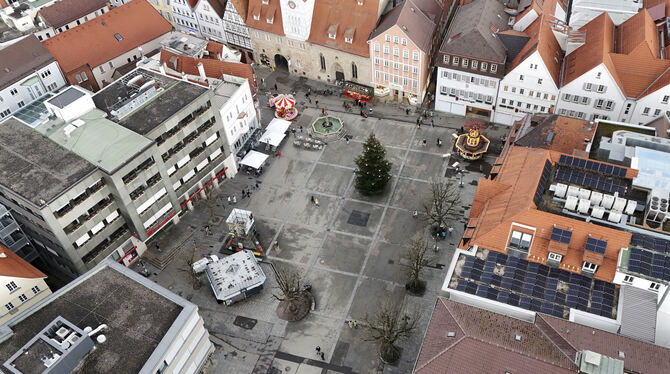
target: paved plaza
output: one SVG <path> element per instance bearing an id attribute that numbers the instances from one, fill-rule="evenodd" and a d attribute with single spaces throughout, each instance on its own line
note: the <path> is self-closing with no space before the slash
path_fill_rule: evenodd
<path id="1" fill-rule="evenodd" d="M 263 176 L 256 178 L 240 173 L 195 203 L 195 210 L 182 216 L 181 222 L 157 234 L 154 242 L 159 244 L 162 253 L 174 253 L 174 257 L 162 271 L 150 266 L 152 279 L 198 305 L 217 349 L 207 370 L 213 373 L 410 373 L 414 365 L 427 324 L 463 226 L 478 180 L 493 160 L 493 155 L 468 168 L 463 177 L 462 202 L 454 219 L 454 235 L 441 242 L 435 266 L 426 269 L 423 279 L 427 281 L 427 291 L 422 297 L 412 296 L 405 291 L 405 252 L 410 239 L 428 235 L 424 223 L 410 214 L 426 199 L 430 181 L 451 181 L 458 186 L 460 176 L 447 172 L 455 157 L 444 157 L 452 148 L 453 134 L 464 124 L 465 118 L 440 119 L 435 128 L 427 124 L 418 129 L 414 119 L 405 116 L 404 110 L 389 106 L 387 115 L 365 119 L 358 115 L 330 110 L 343 120 L 346 133 L 353 137 L 348 145 L 343 139 L 329 142 L 323 150 L 306 150 L 293 146 L 291 136 L 280 146 L 281 157 L 271 157 Z M 195 284 L 188 271 L 187 260 L 218 252 L 226 230 L 223 222 L 233 207 L 251 210 L 255 216 L 260 239 L 267 252 L 266 262 L 262 266 L 268 277 L 264 290 L 259 294 L 231 306 L 218 305 L 207 283 Z M 407 312 L 420 311 L 420 319 L 416 333 L 407 341 L 401 342 L 402 358 L 396 365 L 383 365 L 379 359 L 377 347 L 363 340 L 364 326 L 352 330 L 344 321 L 352 319 L 361 322 L 387 299 L 401 305 Z M 289 323 L 279 319 L 274 312 L 279 302 L 271 295 L 278 292 L 270 263 L 277 267 L 296 269 L 312 287 L 317 306 L 303 321 Z M 362 150 L 362 144 L 370 133 L 374 133 L 386 148 L 393 176 L 383 194 L 372 197 L 361 196 L 354 188 L 354 159 Z M 320 109 L 304 105 L 304 98 L 299 95 L 298 108 L 302 113 L 292 126 L 306 126 L 320 113 Z M 242 188 L 251 188 L 252 198 L 241 199 Z M 492 139 L 501 138 L 505 129 L 492 129 Z M 326 353 L 324 362 L 314 352 L 317 345 Z M 237 196 L 237 205 L 226 204 L 227 196 Z M 270 112 L 263 109 L 263 125 L 270 121 Z M 311 195 L 318 199 L 321 206 L 315 207 L 310 201 Z M 436 145 L 437 136 L 444 140 L 442 148 Z M 210 225 L 212 234 L 206 234 L 204 225 Z M 285 90 L 295 89 L 287 82 Z M 156 250 L 151 242 L 150 252 Z M 427 146 L 421 144 L 425 137 Z"/>

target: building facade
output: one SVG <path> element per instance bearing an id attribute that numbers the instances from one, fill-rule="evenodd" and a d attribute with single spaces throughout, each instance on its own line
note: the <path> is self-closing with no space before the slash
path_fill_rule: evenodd
<path id="1" fill-rule="evenodd" d="M 223 21 L 226 34 L 225 39 L 229 45 L 240 48 L 252 54 L 253 59 L 253 48 L 250 35 L 249 30 L 245 22 L 248 10 L 248 2 L 237 0 L 226 1 L 226 6 Z"/>
<path id="2" fill-rule="evenodd" d="M 39 257 L 39 254 L 32 244 L 28 236 L 23 231 L 20 226 L 14 218 L 12 214 L 4 205 L 0 204 L 0 245 L 4 246 L 11 251 L 15 253 L 25 261 L 31 263 Z"/>
<path id="3" fill-rule="evenodd" d="M 203 0 L 198 2 L 194 8 L 194 12 L 196 16 L 199 27 L 200 35 L 205 38 L 213 40 L 222 43 L 226 44 L 226 35 L 224 18 L 225 6 L 217 0 Z"/>
<path id="4" fill-rule="evenodd" d="M 176 27 L 176 23 L 173 14 L 172 6 L 170 4 L 172 0 L 149 0 L 149 2 L 158 12 L 160 14 L 169 22 Z"/>
<path id="5" fill-rule="evenodd" d="M 14 44 L 0 50 L 0 122 L 10 117 L 13 113 L 49 92 L 59 89 L 67 84 L 55 58 L 41 44 L 34 36 L 29 36 Z"/>
<path id="6" fill-rule="evenodd" d="M 0 326 L 4 325 L 9 320 L 34 305 L 47 296 L 51 294 L 51 290 L 44 280 L 46 276 L 27 262 L 1 244 L 0 245 L 0 286 Z"/>
<path id="7" fill-rule="evenodd" d="M 197 0 L 172 0 L 171 4 L 173 17 L 174 17 L 174 25 L 177 30 L 197 36 L 201 36 L 198 21 L 194 9 L 197 3 Z"/>

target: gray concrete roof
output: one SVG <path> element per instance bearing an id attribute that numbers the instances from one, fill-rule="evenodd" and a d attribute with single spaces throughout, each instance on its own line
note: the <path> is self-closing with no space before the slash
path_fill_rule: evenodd
<path id="1" fill-rule="evenodd" d="M 184 107 L 208 91 L 207 89 L 201 86 L 144 69 L 137 69 L 125 75 L 135 74 L 135 71 L 141 71 L 141 74 L 147 76 L 156 81 L 163 90 L 129 115 L 116 122 L 129 129 L 141 135 L 146 135 Z M 118 98 L 128 98 L 128 88 L 123 77 L 92 96 L 97 107 L 111 115 L 114 105 L 118 102 Z"/>
<path id="2" fill-rule="evenodd" d="M 440 48 L 440 52 L 478 58 L 501 63 L 505 61 L 507 52 L 502 42 L 492 31 L 492 27 L 502 31 L 509 29 L 508 22 L 509 16 L 504 12 L 504 8 L 499 0 L 476 0 L 458 8 Z"/>
<path id="3" fill-rule="evenodd" d="M 38 206 L 44 205 L 40 200 L 48 203 L 77 182 L 95 170 L 95 166 L 75 154 L 68 151 L 47 138 L 14 118 L 10 118 L 0 126 L 0 183 Z"/>
<path id="4" fill-rule="evenodd" d="M 4 362 L 34 336 L 59 315 L 83 330 L 87 326 L 94 328 L 106 323 L 109 327 L 101 332 L 108 338 L 104 344 L 96 344 L 96 349 L 86 356 L 73 373 L 136 373 L 141 372 L 145 364 L 156 350 L 166 348 L 170 341 L 166 335 L 173 325 L 187 321 L 180 314 L 187 309 L 191 314 L 194 309 L 192 304 L 122 266 L 109 261 L 85 274 L 29 309 L 25 319 L 15 318 L 7 324 L 14 334 L 0 344 L 0 362 Z"/>
<path id="5" fill-rule="evenodd" d="M 655 341 L 657 313 L 656 307 L 658 294 L 654 292 L 627 285 L 622 285 L 620 294 L 622 307 L 621 323 L 620 334 L 647 342 L 653 343 Z"/>

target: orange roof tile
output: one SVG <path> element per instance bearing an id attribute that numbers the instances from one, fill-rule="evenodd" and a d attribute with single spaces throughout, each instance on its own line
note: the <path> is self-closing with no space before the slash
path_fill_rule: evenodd
<path id="1" fill-rule="evenodd" d="M 92 68 L 102 64 L 128 51 L 135 49 L 145 43 L 163 35 L 172 30 L 172 25 L 168 22 L 145 0 L 136 0 L 116 8 L 100 16 L 67 31 L 58 34 L 42 43 L 57 60 L 62 70 L 66 73 L 87 64 Z M 120 35 L 122 39 L 117 41 L 116 34 Z"/>
<path id="2" fill-rule="evenodd" d="M 465 246 L 477 245 L 483 248 L 506 253 L 509 234 L 514 223 L 534 227 L 535 231 L 529 252 L 528 260 L 546 264 L 551 233 L 554 225 L 572 230 L 572 237 L 559 268 L 580 273 L 582 265 L 586 240 L 589 235 L 608 239 L 602 266 L 598 268 L 595 278 L 611 282 L 614 276 L 619 250 L 629 245 L 631 237 L 630 233 L 598 225 L 540 210 L 534 205 L 533 198 L 543 170 L 543 166 L 547 160 L 553 164 L 560 157 L 561 153 L 540 149 L 512 146 L 507 153 L 500 172 L 494 181 L 480 183 L 476 193 L 469 219 L 478 218 L 477 225 L 471 238 L 464 241 Z M 510 186 L 495 193 L 494 186 Z"/>
<path id="3" fill-rule="evenodd" d="M 602 63 L 604 63 L 612 75 L 617 80 L 616 72 L 609 59 L 608 54 L 613 51 L 613 43 L 614 25 L 607 13 L 602 13 L 578 30 L 585 32 L 586 38 L 584 44 L 565 57 L 563 85 L 568 84 L 578 77 L 591 70 Z"/>
<path id="4" fill-rule="evenodd" d="M 527 27 L 523 34 L 529 36 L 530 38 L 509 66 L 508 71 L 512 70 L 521 63 L 535 51 L 537 50 L 549 72 L 555 84 L 559 86 L 559 80 L 561 65 L 563 58 L 563 53 L 561 48 L 553 33 L 551 27 L 547 21 L 547 17 L 543 14 Z"/>
<path id="5" fill-rule="evenodd" d="M 257 88 L 252 67 L 248 64 L 231 62 L 208 58 L 199 59 L 178 55 L 165 50 L 161 50 L 160 61 L 167 64 L 176 71 L 185 73 L 189 75 L 200 75 L 196 64 L 202 63 L 205 70 L 205 75 L 208 77 L 219 79 L 225 74 L 247 79 L 249 83 L 252 94 L 257 93 Z M 172 62 L 176 63 L 176 67 L 172 65 Z"/>
<path id="6" fill-rule="evenodd" d="M 29 278 L 33 279 L 38 278 L 44 278 L 48 277 L 30 264 L 1 244 L 0 245 L 0 255 L 3 255 L 7 257 L 0 257 L 0 276 L 20 278 Z"/>
<path id="7" fill-rule="evenodd" d="M 279 0 L 268 0 L 268 4 L 263 4 L 263 0 L 249 0 L 248 11 L 246 19 L 247 27 L 283 36 L 284 35 L 283 31 L 282 18 L 281 12 L 279 6 Z M 267 22 L 268 14 L 272 20 L 272 24 Z M 259 17 L 258 21 L 254 16 Z"/>
<path id="8" fill-rule="evenodd" d="M 309 42 L 364 57 L 369 57 L 368 39 L 377 22 L 377 1 L 362 1 L 363 5 L 358 5 L 358 0 L 320 0 L 315 2 L 309 38 Z M 337 25 L 336 39 L 329 39 L 328 30 L 331 25 Z M 344 33 L 348 30 L 353 30 L 353 40 L 351 44 L 344 41 Z"/>
<path id="9" fill-rule="evenodd" d="M 236 10 L 242 19 L 246 22 L 248 9 L 249 7 L 249 0 L 228 0 L 231 1 Z"/>
<path id="10" fill-rule="evenodd" d="M 654 22 L 646 9 L 644 9 L 624 22 L 617 27 L 615 44 L 616 48 L 615 53 L 627 54 L 631 53 L 642 44 L 646 44 L 651 51 L 654 57 L 658 57 L 658 34 L 656 30 L 656 26 Z"/>
<path id="11" fill-rule="evenodd" d="M 520 146 L 546 149 L 568 154 L 574 154 L 576 150 L 585 150 L 588 143 L 584 143 L 584 139 L 592 140 L 597 129 L 597 125 L 588 121 L 551 114 L 552 115 L 538 115 L 534 116 L 528 115 L 528 124 L 524 124 L 525 118 L 515 122 L 508 136 L 509 143 Z M 547 140 L 550 133 L 554 134 L 551 141 Z M 520 130 L 523 133 L 516 133 Z M 524 128 L 520 129 L 522 124 Z"/>

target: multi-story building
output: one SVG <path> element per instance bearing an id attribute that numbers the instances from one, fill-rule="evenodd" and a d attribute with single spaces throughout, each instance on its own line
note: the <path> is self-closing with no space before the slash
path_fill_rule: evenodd
<path id="1" fill-rule="evenodd" d="M 198 21 L 194 9 L 198 2 L 198 0 L 172 0 L 171 4 L 172 10 L 172 14 L 174 18 L 174 25 L 177 30 L 197 36 L 201 36 Z"/>
<path id="2" fill-rule="evenodd" d="M 37 31 L 38 25 L 35 21 L 37 13 L 40 9 L 54 3 L 56 0 L 37 1 L 33 2 L 25 0 L 16 0 L 12 1 L 6 1 L 8 6 L 4 7 L 0 6 L 0 20 L 6 25 L 8 29 L 17 31 L 25 35 Z"/>
<path id="3" fill-rule="evenodd" d="M 0 327 L 17 315 L 31 307 L 50 294 L 51 290 L 44 280 L 46 276 L 16 254 L 0 244 Z"/>
<path id="4" fill-rule="evenodd" d="M 456 11 L 435 60 L 438 69 L 435 98 L 435 110 L 461 115 L 472 113 L 492 119 L 500 81 L 504 77 L 507 52 L 503 40 L 495 34 L 509 29 L 508 18 L 501 3 L 495 0 L 475 0 L 459 7 Z"/>
<path id="5" fill-rule="evenodd" d="M 666 59 L 664 38 L 660 38 L 656 25 L 647 10 L 643 10 L 617 27 L 605 12 L 591 21 L 579 30 L 583 37 L 568 41 L 568 50 L 563 68 L 563 80 L 556 112 L 562 115 L 592 120 L 602 119 L 639 124 L 645 123 L 667 111 L 667 104 L 670 100 L 670 82 L 668 75 L 670 60 Z"/>
<path id="6" fill-rule="evenodd" d="M 580 28 L 603 13 L 607 13 L 615 25 L 619 25 L 638 13 L 648 1 L 630 0 L 572 0 L 570 3 L 570 12 L 569 25 L 575 29 Z"/>
<path id="7" fill-rule="evenodd" d="M 561 66 L 563 59 L 563 51 L 558 39 L 562 41 L 566 39 L 568 29 L 565 23 L 565 10 L 558 0 L 549 0 L 541 2 L 533 0 L 528 8 L 508 23 L 513 24 L 511 31 L 498 32 L 498 37 L 503 41 L 508 51 L 509 64 L 506 69 L 504 78 L 500 81 L 493 122 L 509 125 L 520 119 L 527 113 L 549 113 L 553 112 L 558 96 Z"/>
<path id="8" fill-rule="evenodd" d="M 94 95 L 74 86 L 44 101 L 44 113 L 32 114 L 37 120 L 31 123 L 12 118 L 0 127 L 0 142 L 7 157 L 2 157 L 3 169 L 15 170 L 17 165 L 26 165 L 20 173 L 5 174 L 0 182 L 1 202 L 9 208 L 38 247 L 46 247 L 51 256 L 45 260 L 66 268 L 73 274 L 82 273 L 109 256 L 120 262 L 127 263 L 142 253 L 146 247 L 143 243 L 169 224 L 178 222 L 180 214 L 193 207 L 192 200 L 203 196 L 226 177 L 226 168 L 235 171 L 235 159 L 229 152 L 219 108 L 212 108 L 212 92 L 200 84 L 174 78 L 138 68 Z M 15 136 L 21 136 L 21 142 L 11 141 Z M 17 118 L 26 118 L 22 113 L 17 113 Z"/>
<path id="9" fill-rule="evenodd" d="M 214 349 L 197 306 L 127 268 L 109 260 L 33 305 L 28 312 L 15 313 L 0 333 L 0 371 L 14 374 L 52 372 L 81 374 L 132 373 L 148 374 L 161 373 L 200 373 Z"/>
<path id="10" fill-rule="evenodd" d="M 223 21 L 226 34 L 226 40 L 229 45 L 240 48 L 249 53 L 253 60 L 253 49 L 249 30 L 246 24 L 246 19 L 248 11 L 248 1 L 242 0 L 231 0 L 226 2 L 226 6 Z"/>
<path id="11" fill-rule="evenodd" d="M 217 41 L 221 43 L 226 43 L 226 35 L 224 17 L 224 13 L 226 9 L 226 4 L 217 0 L 202 0 L 197 3 L 193 10 L 196 16 L 199 27 L 200 35 L 205 38 Z"/>
<path id="12" fill-rule="evenodd" d="M 5 48 L 0 50 L 0 123 L 13 113 L 49 92 L 56 90 L 64 86 L 66 82 L 57 61 L 34 36 L 29 36 Z"/>
<path id="13" fill-rule="evenodd" d="M 320 1 L 308 0 L 304 1 L 284 0 L 250 0 L 246 21 L 249 28 L 256 62 L 312 79 L 329 82 L 350 80 L 366 84 L 370 81 L 368 37 L 387 3 L 387 0 L 348 0 L 342 1 L 328 0 Z"/>
<path id="14" fill-rule="evenodd" d="M 35 34 L 39 40 L 45 40 L 59 33 L 66 31 L 101 15 L 111 10 L 109 4 L 106 0 L 96 0 L 92 1 L 84 0 L 62 0 L 40 9 L 37 13 L 37 19 L 39 30 Z"/>
<path id="15" fill-rule="evenodd" d="M 138 0 L 127 3 L 70 30 L 65 31 L 47 40 L 43 44 L 58 61 L 67 81 L 73 85 L 79 85 L 91 91 L 96 91 L 113 81 L 114 72 L 119 68 L 127 64 L 133 64 L 145 54 L 160 48 L 160 42 L 164 35 L 172 30 L 172 25 L 168 22 L 145 0 Z"/>
<path id="16" fill-rule="evenodd" d="M 371 82 L 376 90 L 376 96 L 382 96 L 387 93 L 393 101 L 401 101 L 406 100 L 413 104 L 421 103 L 428 85 L 431 69 L 435 36 L 439 34 L 439 25 L 443 23 L 450 8 L 455 2 L 449 1 L 427 0 L 405 0 L 387 13 L 382 16 L 378 25 L 372 32 L 368 41 L 370 58 Z"/>
<path id="17" fill-rule="evenodd" d="M 158 12 L 160 14 L 169 22 L 176 27 L 175 22 L 172 11 L 173 12 L 172 8 L 170 4 L 170 0 L 149 0 L 149 2 Z"/>
<path id="18" fill-rule="evenodd" d="M 21 227 L 15 219 L 12 214 L 4 205 L 0 204 L 0 245 L 3 245 L 27 262 L 31 263 L 39 257 L 39 254 L 32 244 L 28 236 L 23 231 Z"/>

